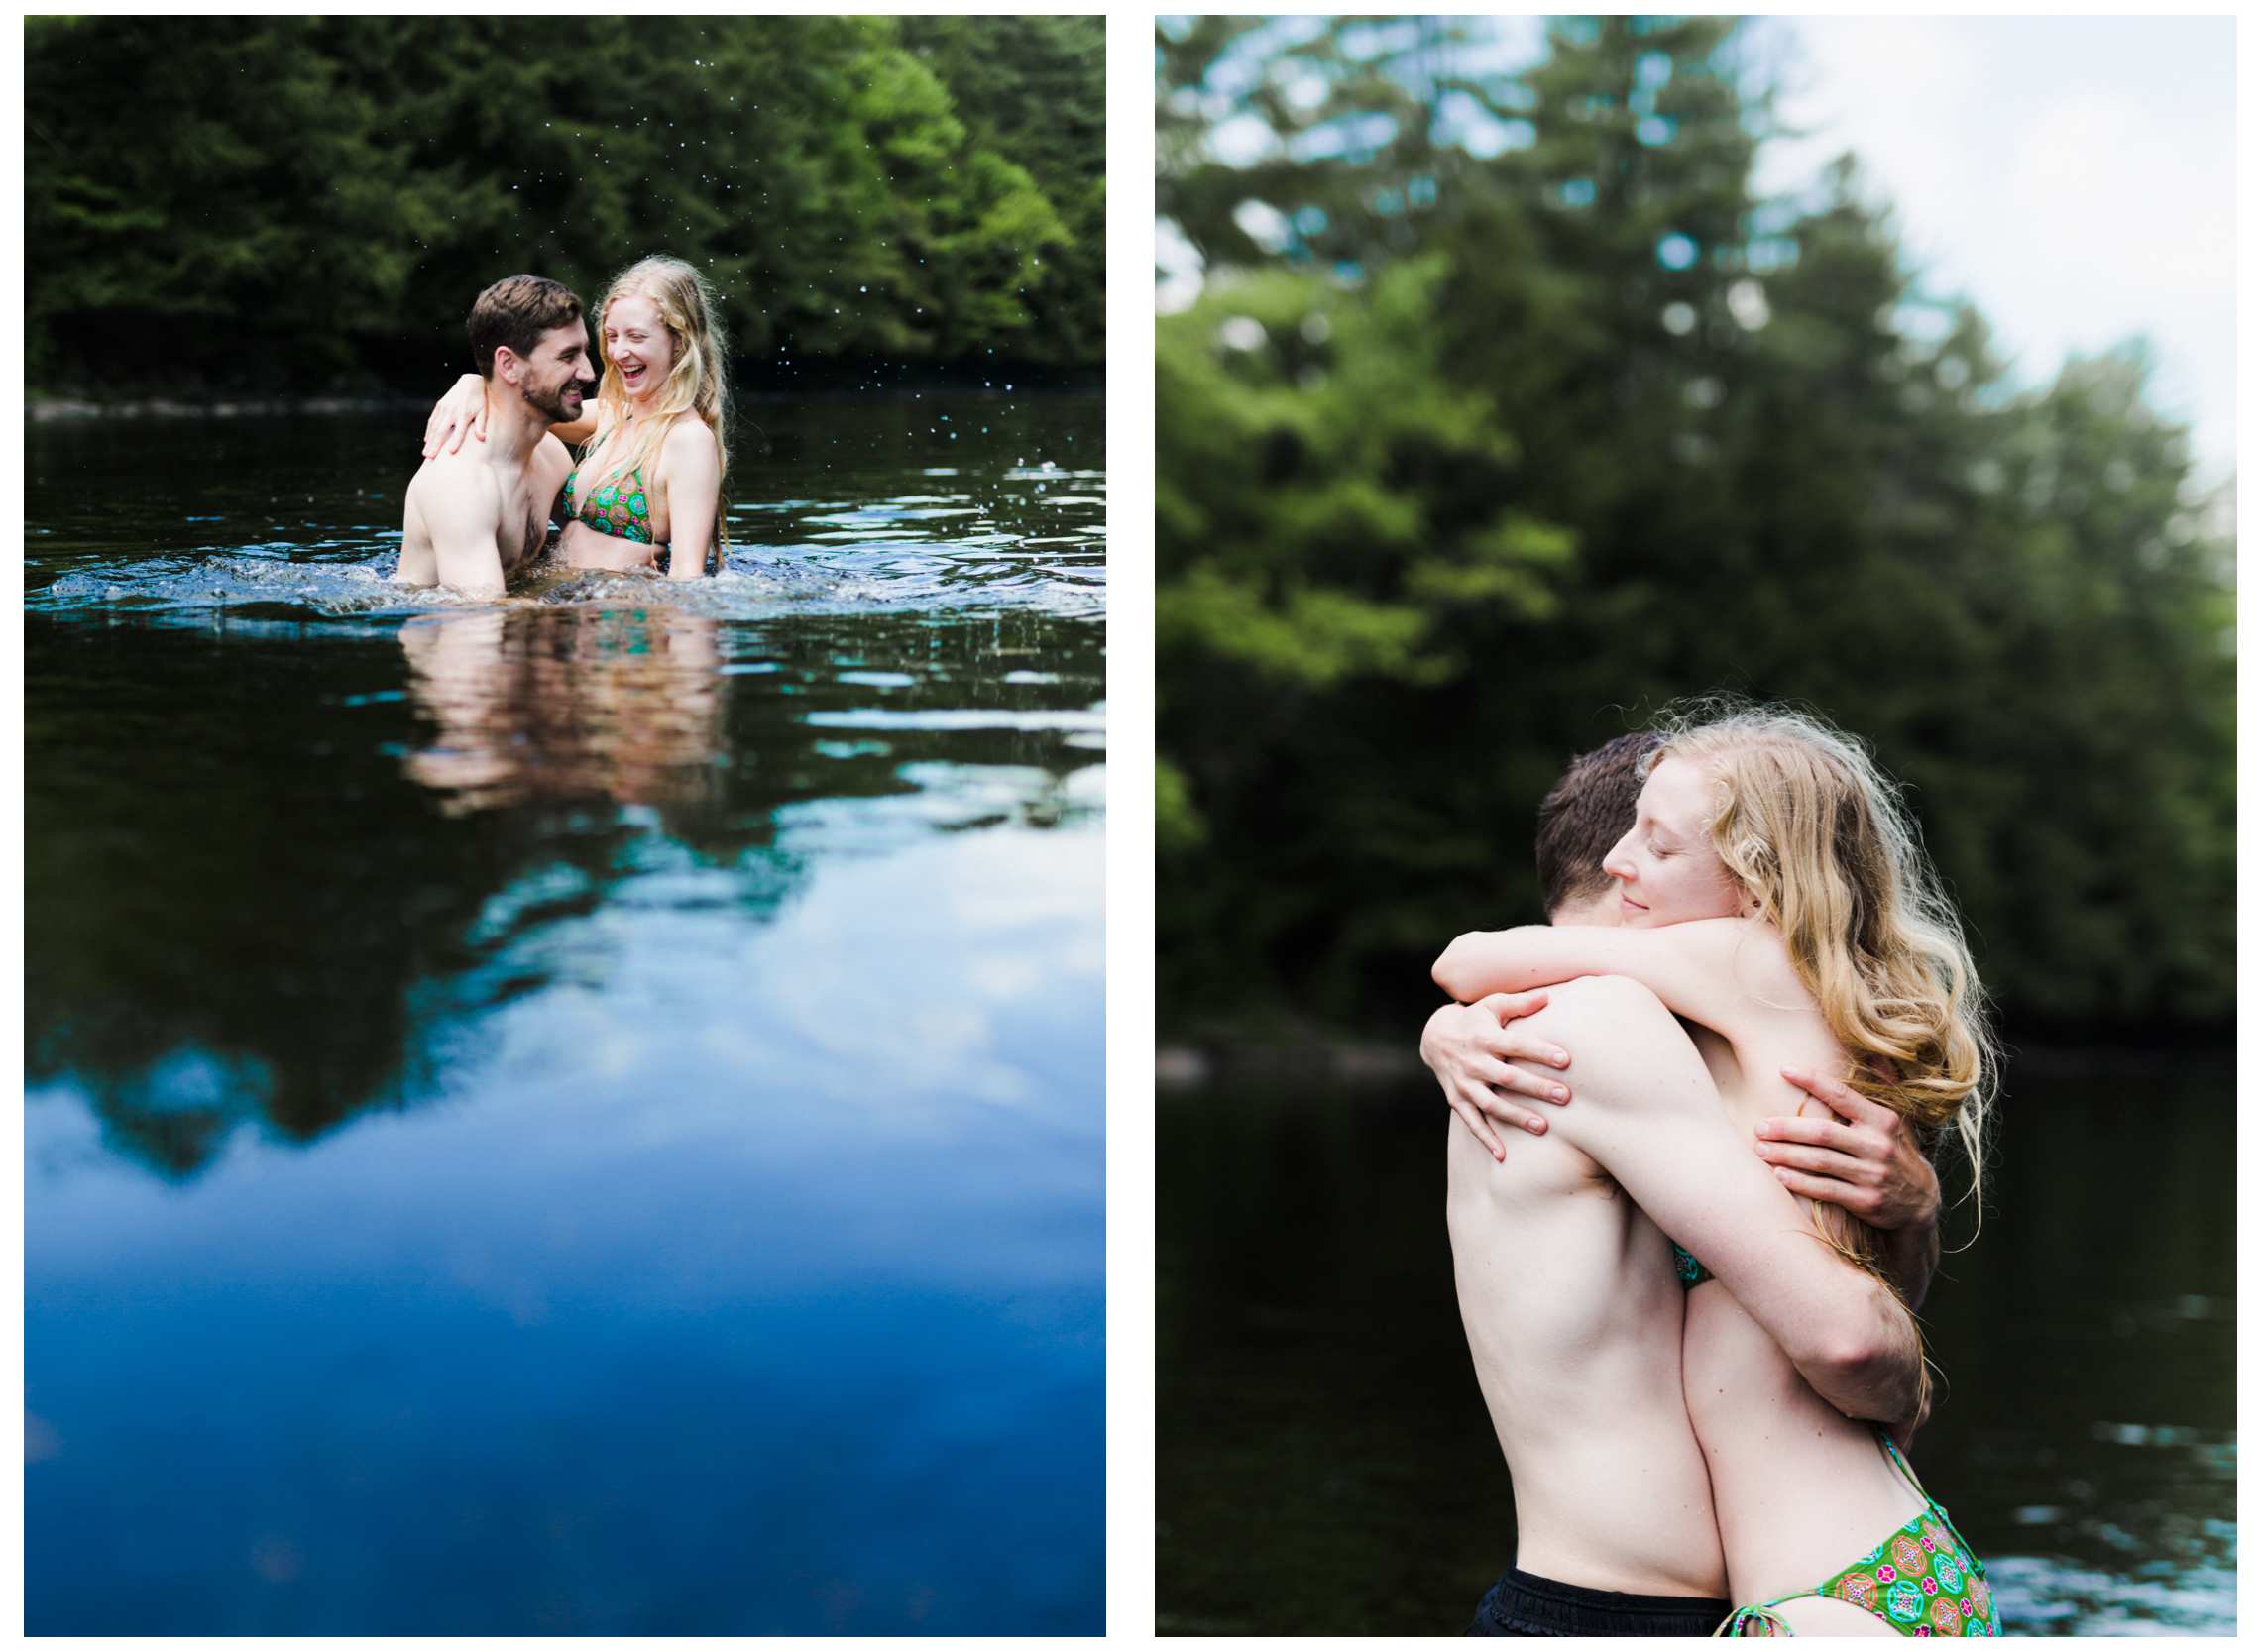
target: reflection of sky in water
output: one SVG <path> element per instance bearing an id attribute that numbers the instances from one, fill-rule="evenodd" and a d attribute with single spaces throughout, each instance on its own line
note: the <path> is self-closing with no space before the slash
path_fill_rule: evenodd
<path id="1" fill-rule="evenodd" d="M 1101 841 L 1098 831 L 995 829 L 827 857 L 770 926 L 750 928 L 654 872 L 541 942 L 605 962 L 600 981 L 561 980 L 488 1016 L 437 1099 L 409 1113 L 363 1116 L 310 1153 L 280 1149 L 247 1132 L 190 1187 L 169 1186 L 104 1155 L 85 1109 L 53 1092 L 30 1106 L 31 1405 L 65 1491 L 35 1497 L 35 1608 L 66 1599 L 102 1627 L 95 1591 L 123 1548 L 180 1546 L 130 1571 L 212 1632 L 262 1632 L 266 1612 L 297 1629 L 547 1628 L 560 1632 L 1088 1630 L 1099 1566 Z M 412 1599 L 390 1598 L 404 1564 L 437 1569 Z M 476 1575 L 448 1556 L 453 1532 L 483 1555 Z M 1041 1458 L 1021 1441 L 1051 1427 Z"/>
<path id="2" fill-rule="evenodd" d="M 2236 1632 L 2237 1522 L 2129 1498 L 2138 1506 L 2082 1507 L 2080 1502 L 2023 1505 L 2010 1511 L 2010 1522 L 2045 1540 L 2073 1538 L 2115 1555 L 2122 1569 L 2109 1571 L 2058 1555 L 1999 1553 L 1985 1562 L 2008 1633 L 2019 1635 L 2229 1635 Z M 2235 1431 L 2096 1421 L 2088 1428 L 2089 1441 L 2135 1466 L 2129 1478 L 2146 1483 L 2157 1499 L 2160 1487 L 2188 1478 L 2228 1487 L 2237 1477 L 2237 1447 Z M 2234 1303 L 2187 1295 L 2118 1316 L 2123 1336 L 2172 1334 L 2173 1326 L 2232 1316 Z M 2079 1480 L 2058 1487 L 2093 1500 L 2096 1488 Z"/>
<path id="3" fill-rule="evenodd" d="M 2151 1576 L 2120 1577 L 2048 1558 L 2022 1556 L 1987 1560 L 1987 1574 L 2008 1634 L 2028 1636 L 2225 1636 L 2235 1634 L 2237 1603 L 2234 1527 L 2227 1521 L 2210 1521 L 2211 1535 L 2233 1545 L 2232 1563 L 2182 1569 L 2169 1562 L 2156 1565 Z"/>
<path id="4" fill-rule="evenodd" d="M 27 1114 L 27 1617 L 34 1630 L 86 1633 L 1091 1633 L 1101 1626 L 1103 1529 L 1101 925 L 1104 789 L 1102 480 L 1039 461 L 1097 446 L 1097 400 L 999 406 L 938 467 L 927 412 L 885 402 L 774 405 L 735 474 L 731 571 L 696 585 L 537 571 L 507 610 L 390 585 L 410 420 L 34 432 L 27 682 L 27 999 L 36 1085 Z"/>

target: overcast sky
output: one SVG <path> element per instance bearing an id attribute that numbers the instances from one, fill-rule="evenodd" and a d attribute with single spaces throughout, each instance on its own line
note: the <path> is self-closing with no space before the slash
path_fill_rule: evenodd
<path id="1" fill-rule="evenodd" d="M 1774 60 L 1788 91 L 1778 112 L 1815 136 L 1770 147 L 1755 182 L 1762 193 L 1801 186 L 1834 155 L 1851 148 L 1862 158 L 1873 196 L 1894 202 L 1906 254 L 1935 295 L 1968 294 L 1988 320 L 2022 384 L 2046 383 L 2071 349 L 2092 354 L 2138 332 L 2151 338 L 2160 364 L 2152 400 L 2161 411 L 2194 422 L 2196 452 L 2209 480 L 2229 472 L 2235 453 L 2235 29 L 2230 17 L 1831 17 L 1756 20 L 1753 47 Z"/>

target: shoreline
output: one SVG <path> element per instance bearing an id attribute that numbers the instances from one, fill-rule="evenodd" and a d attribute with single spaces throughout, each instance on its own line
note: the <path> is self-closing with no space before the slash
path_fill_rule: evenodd
<path id="1" fill-rule="evenodd" d="M 26 418 L 37 423 L 84 419 L 191 418 L 326 415 L 346 413 L 429 411 L 430 401 L 403 396 L 239 397 L 201 402 L 160 397 L 104 402 L 72 397 L 46 397 L 27 401 Z"/>
<path id="2" fill-rule="evenodd" d="M 1191 1088 L 1225 1077 L 1297 1077 L 1339 1082 L 1390 1082 L 1424 1072 L 1412 1037 L 1403 1046 L 1313 1039 L 1301 1044 L 1219 1041 L 1159 1042 L 1154 1054 L 1157 1086 L 1175 1089 Z M 2235 1046 L 2206 1045 L 2175 1048 L 2056 1046 L 2037 1042 L 2009 1046 L 2004 1063 L 2006 1070 L 2042 1077 L 2106 1074 L 2142 1077 L 2174 1073 L 2230 1071 L 2236 1067 Z"/>
<path id="3" fill-rule="evenodd" d="M 953 397 L 997 400 L 1105 393 L 1105 369 L 1041 367 L 1025 364 L 983 365 L 826 361 L 806 364 L 772 362 L 741 363 L 734 379 L 734 399 L 741 405 L 818 399 Z M 44 395 L 26 398 L 27 419 L 36 423 L 101 419 L 284 417 L 429 411 L 430 397 L 384 391 L 364 394 L 294 395 L 217 393 L 105 397 L 98 393 Z"/>
<path id="4" fill-rule="evenodd" d="M 377 413 L 427 413 L 432 401 L 410 397 L 235 398 L 204 403 L 167 398 L 153 398 L 104 403 L 58 396 L 28 401 L 25 416 L 34 423 L 115 420 L 328 416 Z M 765 388 L 740 391 L 733 400 L 740 406 L 857 398 L 916 399 L 926 396 L 1004 401 L 1105 393 L 1075 385 L 1010 389 L 946 385 L 921 387 L 860 387 Z"/>

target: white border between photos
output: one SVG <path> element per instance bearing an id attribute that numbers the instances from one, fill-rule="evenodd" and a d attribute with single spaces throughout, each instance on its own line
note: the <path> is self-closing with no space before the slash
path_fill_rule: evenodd
<path id="1" fill-rule="evenodd" d="M 2262 174 L 2262 125 L 2247 104 L 2262 81 L 2262 27 L 2243 12 L 2239 17 L 2237 55 L 2241 92 L 2237 141 L 2241 187 L 2236 195 L 2239 319 L 2236 341 L 2239 417 L 2235 444 L 2241 472 L 2262 456 L 2262 435 L 2255 417 L 2257 384 L 2262 381 L 2262 340 L 2254 323 L 2255 307 L 2250 304 L 2262 266 L 2262 211 L 2256 211 L 2253 179 Z M 2238 1184 L 2241 1189 L 2237 1244 L 2241 1326 L 2252 1322 L 2249 1300 L 2262 1273 L 2262 1222 L 2253 1221 L 2242 1189 L 2262 1185 L 2262 1132 L 2246 1128 L 2240 1132 Z M 2236 1018 L 2240 1047 L 2250 1046 L 2261 1019 L 2255 963 L 2262 950 L 2251 923 L 2240 922 L 2237 934 L 2238 981 Z M 2234 838 L 2238 851 L 2236 906 L 2242 920 L 2250 913 L 2252 882 L 2243 874 L 2255 834 L 2243 813 Z M 2238 770 L 2247 775 L 2256 771 L 2252 756 L 2262 737 L 2239 695 Z M 2240 1414 L 2250 1413 L 2259 1363 L 2241 1330 L 2238 1392 Z M 2262 1601 L 2262 1582 L 2240 1572 L 2238 1616 L 2241 1626 L 2254 1623 Z M 2243 580 L 2237 596 L 2237 626 L 2243 635 L 2252 584 Z M 2236 529 L 2240 546 L 2253 524 L 2241 506 Z M 2235 1093 L 2242 1108 L 2251 1093 L 2243 1072 Z"/>
<path id="2" fill-rule="evenodd" d="M 1108 36 L 1108 456 L 1107 1149 L 1108 1638 L 1152 1640 L 1155 1621 L 1154 805 L 1154 409 L 1152 282 L 1139 276 L 1152 266 L 1154 165 L 1152 11 L 1110 10 Z"/>
<path id="3" fill-rule="evenodd" d="M 0 1001 L 0 1042 L 19 1076 L 25 1071 L 23 822 L 24 816 L 24 522 L 19 508 L 11 535 L 15 549 L 0 586 L 7 620 L 0 628 L 0 674 L 7 688 L 0 700 L 0 841 L 11 873 L 0 896 L 0 934 L 11 937 L 4 966 L 5 998 Z M 20 1083 L 0 1152 L 0 1369 L 12 1374 L 23 1395 L 24 1116 Z M 0 218 L 1 303 L 9 317 L 23 317 L 25 284 L 23 124 L 21 117 L 0 128 L 0 164 L 6 166 L 9 210 Z M 0 1534 L 0 1623 L 19 1636 L 23 1619 L 23 1507 L 21 1494 L 8 1498 Z M 18 390 L 5 411 L 5 453 L 0 455 L 0 486 L 9 497 L 24 499 L 24 400 L 20 364 Z M 24 111 L 24 33 L 21 15 L 0 49 L 0 81 L 10 110 Z"/>

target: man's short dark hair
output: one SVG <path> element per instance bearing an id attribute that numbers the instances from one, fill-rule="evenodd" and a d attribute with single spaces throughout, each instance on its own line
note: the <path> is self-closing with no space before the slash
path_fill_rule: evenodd
<path id="1" fill-rule="evenodd" d="M 495 349 L 507 347 L 522 360 L 530 358 L 545 332 L 581 320 L 581 300 L 563 284 L 531 275 L 518 275 L 497 282 L 478 296 L 466 324 L 479 374 L 492 380 Z"/>
<path id="2" fill-rule="evenodd" d="M 1620 737 L 1578 758 L 1539 806 L 1535 849 L 1545 908 L 1551 917 L 1566 907 L 1592 900 L 1610 884 L 1601 864 L 1611 848 L 1633 826 L 1643 781 L 1638 763 L 1662 737 L 1652 732 L 1637 732 Z"/>

